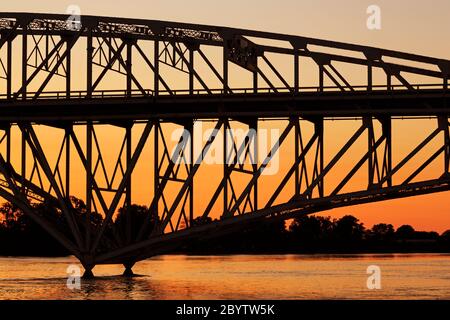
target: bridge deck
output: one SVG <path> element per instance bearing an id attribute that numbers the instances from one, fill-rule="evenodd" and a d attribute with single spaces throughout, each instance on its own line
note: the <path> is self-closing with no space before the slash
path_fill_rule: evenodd
<path id="1" fill-rule="evenodd" d="M 86 91 L 73 91 L 68 98 L 65 92 L 48 92 L 37 99 L 33 99 L 33 94 L 29 93 L 26 99 L 8 99 L 4 96 L 0 98 L 0 109 L 1 119 L 6 122 L 27 121 L 81 121 L 92 120 L 97 121 L 120 120 L 142 120 L 155 118 L 166 119 L 187 117 L 193 118 L 244 117 L 259 117 L 263 118 L 296 116 L 359 117 L 366 115 L 413 116 L 432 116 L 450 113 L 449 103 L 450 90 L 444 90 L 438 85 L 420 85 L 413 91 L 400 87 L 393 87 L 389 90 L 385 87 L 377 87 L 370 91 L 365 87 L 356 87 L 360 90 L 348 91 L 339 91 L 333 87 L 327 87 L 323 92 L 314 87 L 306 88 L 295 95 L 292 89 L 261 89 L 256 93 L 251 89 L 238 89 L 228 94 L 224 94 L 223 90 L 212 90 L 210 94 L 202 90 L 191 92 L 185 90 L 162 92 L 157 96 L 150 90 L 127 93 L 120 90 L 98 91 L 87 97 Z"/>

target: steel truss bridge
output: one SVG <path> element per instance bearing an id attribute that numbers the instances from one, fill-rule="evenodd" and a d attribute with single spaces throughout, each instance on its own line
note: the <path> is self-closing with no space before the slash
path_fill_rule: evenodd
<path id="1" fill-rule="evenodd" d="M 193 239 L 206 240 L 221 234 L 236 232 L 249 223 L 273 219 L 284 219 L 340 207 L 450 190 L 449 90 L 450 61 L 384 49 L 302 37 L 223 27 L 145 20 L 83 16 L 78 24 L 65 15 L 16 13 L 0 13 L 0 196 L 22 210 L 80 260 L 89 275 L 94 266 L 100 264 L 124 264 L 128 273 L 136 262 L 167 251 Z M 195 127 L 207 121 L 213 129 L 201 146 L 203 156 L 218 142 L 223 150 L 223 163 L 200 180 L 200 172 L 207 166 L 201 158 L 185 162 L 187 153 L 193 155 Z M 420 142 L 404 154 L 395 149 L 393 121 L 410 122 L 429 117 L 430 132 L 418 125 L 402 136 L 421 136 Z M 146 220 L 138 225 L 128 210 L 134 202 L 133 181 L 149 187 Z M 337 151 L 327 156 L 326 132 L 344 121 L 358 124 L 348 137 L 334 136 L 334 140 L 345 139 Z M 259 131 L 266 120 L 276 124 L 281 133 L 263 156 L 259 155 Z M 286 144 L 290 153 L 279 158 L 285 170 L 270 185 L 263 181 L 265 171 Z M 86 208 L 83 217 L 74 213 L 71 191 L 80 179 Z M 33 207 L 41 201 L 56 204 L 64 223 L 58 223 Z M 232 138 L 219 140 L 237 126 L 254 133 L 239 143 Z M 340 164 L 361 140 L 364 149 L 351 166 Z M 168 144 L 175 127 L 190 133 L 191 139 L 180 138 L 174 149 Z M 133 174 L 147 148 L 151 150 L 151 159 L 144 162 L 149 175 Z M 113 127 L 122 134 L 102 141 L 97 135 L 102 126 Z M 437 144 L 436 150 L 426 157 L 421 157 L 408 174 L 399 175 L 424 150 Z M 125 229 L 119 231 L 114 221 L 119 206 L 125 207 Z M 114 146 L 120 146 L 119 154 L 111 161 L 105 153 Z M 353 178 L 362 172 L 364 181 L 351 189 Z M 342 176 L 333 186 L 330 182 L 337 169 Z M 92 213 L 101 214 L 101 222 L 92 223 Z M 244 162 L 258 153 L 258 161 Z M 202 206 L 193 203 L 200 198 L 206 203 Z M 212 175 L 218 178 L 216 185 L 209 179 Z"/>

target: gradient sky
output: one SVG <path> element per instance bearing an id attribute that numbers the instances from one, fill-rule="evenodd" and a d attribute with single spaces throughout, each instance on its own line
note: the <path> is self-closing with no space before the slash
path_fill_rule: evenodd
<path id="1" fill-rule="evenodd" d="M 0 10 L 4 12 L 31 12 L 64 13 L 68 5 L 79 5 L 84 15 L 98 15 L 163 20 L 229 26 L 321 38 L 386 48 L 442 58 L 450 59 L 450 43 L 443 37 L 450 33 L 450 23 L 448 19 L 450 4 L 449 0 L 435 0 L 431 3 L 414 0 L 381 1 L 349 0 L 314 0 L 309 1 L 289 0 L 285 1 L 253 0 L 231 0 L 219 2 L 210 0 L 174 1 L 154 1 L 144 0 L 121 2 L 82 0 L 78 1 L 21 0 L 13 2 L 1 1 Z M 325 213 L 337 217 L 347 214 L 353 214 L 362 220 L 369 227 L 378 222 L 392 223 L 395 227 L 407 223 L 412 225 L 417 229 L 443 231 L 450 228 L 450 205 L 448 193 L 417 197 L 330 211 Z M 373 4 L 380 5 L 382 12 L 382 29 L 378 31 L 371 31 L 366 28 L 367 7 Z"/>

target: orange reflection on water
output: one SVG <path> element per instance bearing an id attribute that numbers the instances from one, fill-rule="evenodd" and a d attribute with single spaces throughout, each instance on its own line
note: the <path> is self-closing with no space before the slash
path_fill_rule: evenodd
<path id="1" fill-rule="evenodd" d="M 436 254 L 390 254 L 386 255 L 268 255 L 202 256 L 185 256 L 177 255 L 157 257 L 138 263 L 133 270 L 141 276 L 129 279 L 119 276 L 123 271 L 120 265 L 99 266 L 94 269 L 97 279 L 88 281 L 81 280 L 81 290 L 71 290 L 66 287 L 68 265 L 77 263 L 74 258 L 0 258 L 0 298 L 5 299 L 450 299 L 450 255 Z M 382 288 L 378 290 L 367 290 L 367 269 L 368 265 L 378 265 L 381 269 L 381 280 Z"/>

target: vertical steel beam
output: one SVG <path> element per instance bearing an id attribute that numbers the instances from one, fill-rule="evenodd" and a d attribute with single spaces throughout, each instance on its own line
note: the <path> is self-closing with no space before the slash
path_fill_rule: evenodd
<path id="1" fill-rule="evenodd" d="M 450 144 L 449 129 L 447 124 L 445 131 L 444 130 L 445 138 L 445 142 L 444 140 L 445 146 L 445 166 L 444 170 L 445 174 L 447 174 L 449 173 L 450 161 Z"/>
<path id="2" fill-rule="evenodd" d="M 380 187 L 381 186 L 397 172 L 406 165 L 409 161 L 411 159 L 426 146 L 432 140 L 442 131 L 440 127 L 438 127 L 430 134 L 419 144 L 405 157 L 399 162 L 397 164 L 391 171 L 387 176 L 383 177 L 379 183 Z"/>
<path id="3" fill-rule="evenodd" d="M 317 176 L 310 184 L 303 194 L 307 196 L 312 194 L 315 188 L 318 187 L 320 196 L 323 197 L 324 182 L 325 178 L 328 173 L 354 144 L 365 130 L 366 128 L 366 124 L 364 121 L 361 126 L 347 141 L 344 145 L 328 163 L 326 167 L 320 170 Z M 318 125 L 319 134 L 323 136 L 323 125 Z M 320 166 L 322 166 L 323 158 L 320 161 Z M 323 141 L 322 141 L 319 148 L 323 145 Z M 323 120 L 318 123 L 323 124 Z M 323 139 L 319 137 L 319 141 Z M 319 149 L 319 153 L 323 152 Z"/>
<path id="4" fill-rule="evenodd" d="M 291 120 L 278 139 L 277 143 L 272 147 L 266 157 L 261 164 L 258 169 L 255 175 L 252 176 L 252 178 L 246 186 L 239 197 L 226 215 L 223 216 L 223 218 L 227 218 L 233 216 L 238 209 L 242 202 L 248 195 L 251 191 L 257 180 L 262 174 L 265 169 L 275 154 L 279 149 L 290 132 L 294 124 Z"/>
<path id="5" fill-rule="evenodd" d="M 228 118 L 223 120 L 224 123 L 223 128 L 223 135 L 224 139 L 223 144 L 223 173 L 224 177 L 223 181 L 223 216 L 227 215 L 229 210 L 228 201 L 228 188 L 230 172 L 230 168 L 228 162 L 228 156 L 229 152 L 228 147 L 228 141 L 229 137 L 227 133 L 230 127 L 229 126 L 229 120 Z M 232 140 L 231 143 L 233 143 Z"/>
<path id="6" fill-rule="evenodd" d="M 450 137 L 448 117 L 443 115 L 438 118 L 438 124 L 441 128 L 444 134 L 444 174 L 448 174 L 449 172 L 450 160 Z"/>
<path id="7" fill-rule="evenodd" d="M 229 52 L 227 40 L 224 41 L 223 50 L 223 73 L 222 77 L 223 81 L 223 90 L 224 94 L 228 94 L 229 92 L 228 87 L 229 89 L 228 82 L 228 58 Z"/>
<path id="8" fill-rule="evenodd" d="M 250 120 L 250 124 L 249 128 L 250 132 L 252 132 L 254 136 L 249 138 L 254 140 L 253 141 L 253 157 L 249 158 L 253 160 L 252 166 L 253 174 L 253 176 L 256 176 L 258 171 L 258 120 L 257 118 Z M 258 180 L 257 178 L 254 184 L 253 197 L 253 210 L 258 210 Z M 251 139 L 249 142 L 251 148 Z"/>
<path id="9" fill-rule="evenodd" d="M 194 177 L 200 166 L 204 155 L 206 155 L 218 134 L 223 124 L 223 120 L 221 118 L 217 123 L 205 144 L 202 149 L 198 159 L 196 160 L 195 164 L 192 169 L 188 174 L 187 178 L 183 179 L 183 184 L 176 196 L 170 208 L 167 213 L 167 215 L 160 225 L 155 230 L 155 232 L 163 233 L 166 227 L 170 222 L 175 211 L 179 204 L 182 200 L 185 195 L 190 183 L 193 181 Z M 180 154 L 177 153 L 178 145 L 174 154 Z M 185 145 L 181 146 L 184 147 Z"/>
<path id="10" fill-rule="evenodd" d="M 65 154 L 66 166 L 65 193 L 68 202 L 69 200 L 70 202 L 70 171 L 71 165 L 70 158 L 71 156 L 70 151 L 71 145 L 70 147 L 71 142 L 70 135 L 70 131 L 66 129 L 65 132 L 65 138 L 66 156 Z"/>
<path id="11" fill-rule="evenodd" d="M 254 93 L 258 93 L 258 73 L 257 69 L 258 71 L 257 67 L 255 71 L 253 71 L 253 91 Z"/>
<path id="12" fill-rule="evenodd" d="M 294 138 L 294 146 L 295 152 L 294 156 L 294 160 L 295 162 L 300 153 L 300 149 L 299 142 L 301 133 L 300 129 L 299 120 L 296 116 L 295 118 L 290 119 L 290 121 L 295 121 Z M 295 190 L 295 194 L 297 197 L 300 193 L 300 174 L 299 169 L 300 169 L 298 165 L 296 165 L 295 168 L 295 185 L 294 183 Z"/>
<path id="13" fill-rule="evenodd" d="M 6 160 L 8 164 L 11 164 L 11 125 L 8 125 L 7 129 L 6 127 Z"/>
<path id="14" fill-rule="evenodd" d="M 160 41 L 156 40 L 154 42 L 154 93 L 155 97 L 159 95 L 159 42 Z M 159 130 L 155 130 L 155 135 L 156 133 Z M 158 126 L 157 129 L 159 126 L 158 124 Z"/>
<path id="15" fill-rule="evenodd" d="M 131 97 L 132 87 L 132 52 L 133 44 L 128 40 L 126 45 L 127 47 L 126 69 L 126 85 L 127 97 Z"/>
<path id="16" fill-rule="evenodd" d="M 195 122 L 193 120 L 189 127 L 189 134 L 190 140 L 189 149 L 189 175 L 194 169 L 194 137 L 194 126 Z M 194 220 L 194 180 L 193 178 L 190 182 L 189 189 L 190 190 L 189 197 L 190 197 L 189 201 L 190 205 L 189 211 L 189 226 L 191 227 Z"/>
<path id="17" fill-rule="evenodd" d="M 323 92 L 324 90 L 324 66 L 323 64 L 319 64 L 319 92 Z"/>
<path id="18" fill-rule="evenodd" d="M 392 187 L 392 178 L 391 174 L 392 170 L 392 122 L 391 117 L 387 117 L 382 120 L 382 128 L 383 134 L 385 137 L 386 145 L 385 152 L 387 153 L 385 156 L 386 162 L 387 160 L 386 167 L 386 175 L 388 176 L 387 183 L 388 187 Z"/>
<path id="19" fill-rule="evenodd" d="M 91 252 L 95 252 L 102 238 L 107 227 L 111 222 L 120 200 L 124 194 L 127 181 L 133 172 L 137 162 L 139 159 L 146 142 L 153 128 L 154 123 L 148 121 L 140 137 L 134 152 L 127 167 L 120 183 L 117 189 L 111 202 L 109 207 L 105 213 L 105 217 L 97 233 L 94 241 L 91 248 Z M 117 237 L 117 241 L 121 242 L 121 239 Z M 114 228 L 114 225 L 111 226 Z"/>
<path id="20" fill-rule="evenodd" d="M 131 208 L 132 204 L 132 192 L 131 184 L 132 182 L 131 173 L 126 180 L 126 184 L 125 191 L 126 192 L 125 199 L 126 221 L 126 242 L 129 243 L 131 242 L 132 224 Z M 128 170 L 131 165 L 132 149 L 132 126 L 130 125 L 126 127 L 126 170 Z"/>
<path id="21" fill-rule="evenodd" d="M 153 149 L 154 157 L 154 199 L 153 206 L 151 209 L 153 214 L 157 217 L 159 216 L 159 193 L 160 195 L 159 186 L 160 181 L 159 170 L 159 137 L 160 123 L 158 120 L 155 124 L 154 137 L 154 151 Z"/>
<path id="22" fill-rule="evenodd" d="M 192 96 L 194 92 L 194 52 L 193 48 L 189 47 L 189 88 L 189 92 Z"/>
<path id="23" fill-rule="evenodd" d="M 131 165 L 132 147 L 132 127 L 131 125 L 126 127 L 126 162 L 127 168 Z M 128 206 L 131 206 L 131 175 L 130 175 L 126 182 L 126 202 Z"/>
<path id="24" fill-rule="evenodd" d="M 45 56 L 48 57 L 49 55 L 49 30 L 48 26 L 46 26 L 45 43 Z M 48 58 L 45 62 L 45 70 L 49 70 L 49 63 Z"/>
<path id="25" fill-rule="evenodd" d="M 7 99 L 11 99 L 12 97 L 12 75 L 13 77 L 12 68 L 12 48 L 13 42 L 10 38 L 7 42 L 7 88 Z"/>
<path id="26" fill-rule="evenodd" d="M 26 157 L 27 156 L 26 139 L 25 134 L 22 130 L 21 132 L 21 177 L 22 175 L 23 179 L 26 179 Z"/>
<path id="27" fill-rule="evenodd" d="M 28 55 L 28 35 L 27 37 L 28 30 L 27 32 L 28 26 L 26 25 L 23 26 L 22 41 L 22 100 L 26 100 L 27 94 L 27 75 Z"/>
<path id="28" fill-rule="evenodd" d="M 299 55 L 298 50 L 299 49 L 295 48 L 294 57 L 294 94 L 298 94 L 299 92 Z"/>
<path id="29" fill-rule="evenodd" d="M 49 73 L 39 88 L 34 95 L 34 99 L 38 98 L 48 84 L 52 78 L 57 72 L 59 68 L 63 63 L 67 56 L 70 52 L 71 49 L 76 42 L 79 37 L 79 34 L 78 36 L 71 38 L 63 37 L 62 41 L 67 43 L 67 48 L 61 56 L 60 55 L 51 70 L 47 70 Z M 51 59 L 47 58 L 46 61 L 50 60 Z"/>
<path id="30" fill-rule="evenodd" d="M 86 182 L 86 204 L 87 216 L 89 216 L 92 211 L 92 184 L 93 180 L 92 171 L 92 135 L 93 125 L 90 120 L 86 125 Z M 89 239 L 90 234 L 86 233 L 86 239 Z M 87 241 L 88 244 L 91 241 Z"/>
<path id="31" fill-rule="evenodd" d="M 321 118 L 318 120 L 316 120 L 315 125 L 316 134 L 318 138 L 318 143 L 317 147 L 319 148 L 318 153 L 320 159 L 319 160 L 318 168 L 319 172 L 318 171 L 319 176 L 321 175 L 324 170 L 324 120 L 325 119 Z M 319 194 L 320 197 L 324 197 L 324 188 L 325 190 L 324 176 L 323 178 L 319 180 L 318 186 Z"/>
<path id="32" fill-rule="evenodd" d="M 370 189 L 373 184 L 374 180 L 374 159 L 376 155 L 377 150 L 375 149 L 374 148 L 374 133 L 373 122 L 371 117 L 365 117 L 363 121 L 367 122 L 368 134 L 368 156 L 369 154 L 368 161 L 368 188 Z"/>
<path id="33" fill-rule="evenodd" d="M 71 48 L 68 41 L 66 43 L 67 56 L 66 57 L 66 98 L 69 99 L 70 99 L 71 95 Z"/>
<path id="34" fill-rule="evenodd" d="M 87 98 L 91 98 L 92 96 L 93 74 L 93 53 L 94 49 L 93 46 L 93 42 L 92 27 L 89 27 L 88 31 L 87 40 L 87 69 L 86 78 L 87 82 L 86 86 L 87 94 Z"/>

